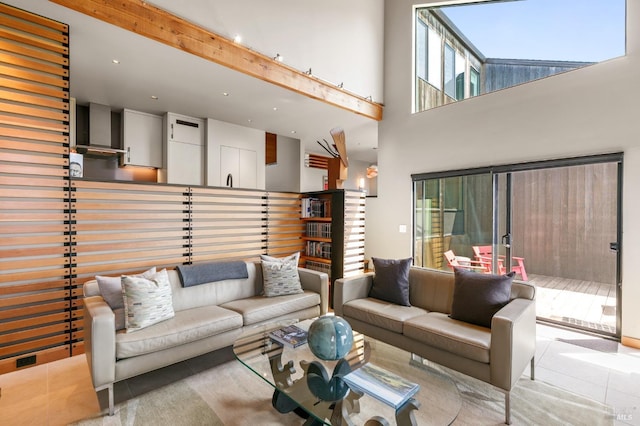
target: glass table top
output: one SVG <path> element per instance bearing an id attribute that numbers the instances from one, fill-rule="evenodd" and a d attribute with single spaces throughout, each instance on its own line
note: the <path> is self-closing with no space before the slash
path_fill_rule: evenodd
<path id="1" fill-rule="evenodd" d="M 293 323 L 307 331 L 313 320 L 306 320 L 300 322 L 290 321 L 269 323 L 246 330 L 234 343 L 233 351 L 237 359 L 252 372 L 273 387 L 272 404 L 278 411 L 285 413 L 300 408 L 310 417 L 305 424 L 312 425 L 363 424 L 369 420 L 382 418 L 389 420 L 395 419 L 398 425 L 429 424 L 446 425 L 452 423 L 461 407 L 460 395 L 450 377 L 419 357 L 354 331 L 354 343 L 349 354 L 345 356 L 343 361 L 323 361 L 314 356 L 307 344 L 294 348 L 279 343 L 269 338 L 269 332 Z M 364 393 L 351 389 L 338 377 L 358 368 L 369 361 L 395 374 L 420 384 L 420 391 L 397 411 L 392 407 Z"/>

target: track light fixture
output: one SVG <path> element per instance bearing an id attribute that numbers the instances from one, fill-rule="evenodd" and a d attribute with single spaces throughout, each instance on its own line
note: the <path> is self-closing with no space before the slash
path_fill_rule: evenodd
<path id="1" fill-rule="evenodd" d="M 304 74 L 309 75 L 313 74 L 312 73 L 312 68 L 309 68 L 308 70 L 304 72 Z"/>
<path id="2" fill-rule="evenodd" d="M 344 84 L 342 81 L 341 83 L 337 85 L 337 87 L 342 89 L 344 85 Z"/>
<path id="3" fill-rule="evenodd" d="M 275 57 L 273 59 L 279 62 L 282 62 L 283 60 L 283 56 L 281 56 L 278 52 Z"/>

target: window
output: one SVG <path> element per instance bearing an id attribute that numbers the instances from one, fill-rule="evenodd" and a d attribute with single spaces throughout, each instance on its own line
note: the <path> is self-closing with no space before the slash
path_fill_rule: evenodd
<path id="1" fill-rule="evenodd" d="M 469 96 L 471 97 L 478 96 L 480 93 L 480 73 L 475 68 L 471 67 L 470 70 L 470 92 Z"/>
<path id="2" fill-rule="evenodd" d="M 465 59 L 460 53 L 456 52 L 455 57 L 455 62 L 456 86 L 455 96 L 456 100 L 463 100 L 465 97 L 465 92 L 466 82 L 465 77 L 466 63 Z"/>
<path id="3" fill-rule="evenodd" d="M 446 95 L 452 98 L 456 97 L 455 67 L 455 53 L 452 47 L 445 43 L 444 60 L 444 91 Z"/>
<path id="4" fill-rule="evenodd" d="M 436 88 L 441 90 L 442 86 L 441 80 L 442 76 L 441 66 L 442 62 L 442 41 L 441 37 L 437 32 L 430 28 L 429 27 L 428 36 L 428 67 L 429 71 L 428 78 L 428 82 Z"/>
<path id="5" fill-rule="evenodd" d="M 624 54 L 626 30 L 625 0 L 556 0 L 498 1 L 476 2 L 469 0 L 467 4 L 459 4 L 435 7 L 416 7 L 415 102 L 414 110 L 418 112 L 489 92 L 505 89 L 559 73 L 570 71 Z"/>
<path id="6" fill-rule="evenodd" d="M 419 19 L 416 19 L 416 51 L 415 55 L 416 59 L 416 76 L 426 81 L 428 76 L 427 59 L 427 44 L 428 42 L 427 37 L 428 29 L 425 23 Z"/>

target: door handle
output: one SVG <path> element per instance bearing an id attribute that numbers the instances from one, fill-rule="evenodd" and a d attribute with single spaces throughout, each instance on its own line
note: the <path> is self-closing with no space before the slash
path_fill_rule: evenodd
<path id="1" fill-rule="evenodd" d="M 509 234 L 506 234 L 501 237 L 501 241 L 502 245 L 506 248 L 510 248 L 511 244 L 511 234 L 507 233 Z"/>
<path id="2" fill-rule="evenodd" d="M 233 187 L 233 178 L 231 173 L 230 172 L 227 176 L 226 183 L 227 187 Z"/>
<path id="3" fill-rule="evenodd" d="M 619 243 L 617 242 L 610 242 L 609 245 L 610 250 L 614 252 L 618 252 L 619 250 Z"/>

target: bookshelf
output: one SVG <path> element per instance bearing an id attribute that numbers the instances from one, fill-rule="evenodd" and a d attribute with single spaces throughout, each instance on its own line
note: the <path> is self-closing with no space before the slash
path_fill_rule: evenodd
<path id="1" fill-rule="evenodd" d="M 302 220 L 305 224 L 305 233 L 303 238 L 305 250 L 300 259 L 303 267 L 328 273 L 330 284 L 339 278 L 358 274 L 364 272 L 364 252 L 365 206 L 366 194 L 361 191 L 338 189 L 316 192 L 309 192 L 304 194 L 301 202 L 301 212 Z M 332 290 L 329 297 L 332 303 Z"/>

